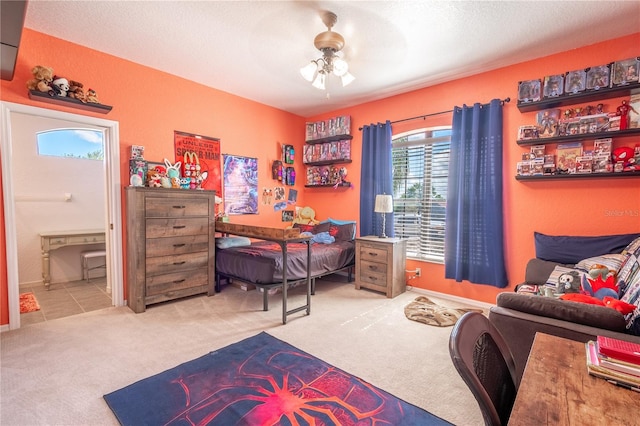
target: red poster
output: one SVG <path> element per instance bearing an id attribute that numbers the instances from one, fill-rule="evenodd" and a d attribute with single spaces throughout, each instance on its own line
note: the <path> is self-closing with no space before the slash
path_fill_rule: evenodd
<path id="1" fill-rule="evenodd" d="M 202 180 L 201 185 L 201 189 L 215 190 L 217 195 L 222 197 L 221 163 L 220 158 L 220 139 L 174 131 L 175 162 L 181 161 L 181 176 L 184 176 L 185 153 L 189 153 L 188 157 L 193 161 L 199 162 Z"/>

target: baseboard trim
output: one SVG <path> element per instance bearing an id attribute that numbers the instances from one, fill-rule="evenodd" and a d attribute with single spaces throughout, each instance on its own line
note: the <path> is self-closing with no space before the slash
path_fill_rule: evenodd
<path id="1" fill-rule="evenodd" d="M 407 290 L 410 291 L 444 299 L 450 300 L 459 303 L 467 305 L 475 306 L 485 310 L 487 310 L 496 305 L 488 303 L 449 294 L 437 292 L 430 290 L 419 288 L 407 286 Z"/>

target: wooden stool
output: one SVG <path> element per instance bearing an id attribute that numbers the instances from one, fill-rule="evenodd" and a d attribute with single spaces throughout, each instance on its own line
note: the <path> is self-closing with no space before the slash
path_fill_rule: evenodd
<path id="1" fill-rule="evenodd" d="M 90 271 L 103 268 L 106 269 L 106 250 L 96 250 L 92 251 L 86 251 L 81 253 L 82 277 L 83 281 L 86 277 L 87 282 L 90 282 Z M 94 266 L 90 266 L 90 258 L 103 258 L 105 259 L 103 263 L 99 265 Z"/>

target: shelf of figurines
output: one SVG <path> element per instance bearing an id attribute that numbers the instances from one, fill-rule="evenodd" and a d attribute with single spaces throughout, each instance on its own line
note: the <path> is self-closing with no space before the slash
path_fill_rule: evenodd
<path id="1" fill-rule="evenodd" d="M 633 94 L 640 93 L 640 85 L 636 83 L 632 85 L 608 88 L 603 88 L 586 92 L 582 92 L 574 94 L 567 94 L 556 97 L 546 98 L 539 101 L 525 102 L 518 103 L 517 107 L 522 112 L 526 112 L 542 110 L 580 103 L 592 102 L 606 98 L 629 96 Z"/>
<path id="2" fill-rule="evenodd" d="M 83 102 L 73 98 L 57 96 L 52 96 L 47 93 L 33 90 L 29 90 L 29 99 L 47 103 L 64 106 L 76 108 L 78 109 L 106 114 L 112 110 L 112 106 L 97 103 Z"/>
<path id="3" fill-rule="evenodd" d="M 326 184 L 306 184 L 305 187 L 310 188 L 331 187 L 337 188 L 338 187 L 350 187 L 352 183 L 344 181 L 343 182 L 331 184 L 332 183 Z"/>
<path id="4" fill-rule="evenodd" d="M 341 164 L 345 164 L 352 163 L 352 159 L 334 159 L 332 160 L 328 160 L 309 162 L 303 164 L 306 166 L 320 166 L 324 165 Z"/>
<path id="5" fill-rule="evenodd" d="M 609 131 L 593 133 L 584 133 L 568 135 L 546 137 L 542 138 L 522 139 L 517 140 L 516 143 L 521 146 L 550 144 L 568 141 L 591 139 L 596 139 L 606 137 L 620 137 L 636 135 L 640 134 L 640 128 L 629 128 L 629 129 L 613 131 Z"/>
<path id="6" fill-rule="evenodd" d="M 640 177 L 640 171 L 624 171 L 622 172 L 596 173 L 576 173 L 566 174 L 544 175 L 516 175 L 516 180 L 522 181 L 558 180 L 563 179 L 589 179 L 612 178 L 635 178 Z"/>
<path id="7" fill-rule="evenodd" d="M 349 140 L 353 139 L 353 136 L 349 134 L 340 134 L 342 135 L 337 135 L 329 136 L 317 139 L 310 140 L 306 140 L 305 143 L 308 144 L 316 144 L 328 142 L 338 141 L 345 140 Z"/>

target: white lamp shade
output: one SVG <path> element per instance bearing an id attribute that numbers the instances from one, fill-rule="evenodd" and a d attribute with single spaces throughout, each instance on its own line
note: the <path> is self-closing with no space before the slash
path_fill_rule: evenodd
<path id="1" fill-rule="evenodd" d="M 317 69 L 317 66 L 315 62 L 310 62 L 309 64 L 299 70 L 301 74 L 307 81 L 311 82 L 313 81 L 314 75 Z"/>
<path id="2" fill-rule="evenodd" d="M 325 89 L 325 74 L 321 72 L 319 73 L 318 73 L 315 79 L 312 84 L 312 85 L 318 89 L 323 90 Z"/>
<path id="3" fill-rule="evenodd" d="M 374 212 L 379 213 L 389 213 L 393 212 L 393 199 L 391 195 L 382 194 L 384 195 L 376 195 L 375 203 Z"/>
<path id="4" fill-rule="evenodd" d="M 347 62 L 340 58 L 337 58 L 333 60 L 333 72 L 335 75 L 340 77 L 344 75 L 348 72 L 348 66 Z"/>
<path id="5" fill-rule="evenodd" d="M 341 75 L 341 79 L 343 87 L 347 86 L 349 84 L 355 80 L 355 77 L 351 74 L 348 72 L 346 72 L 346 74 L 342 76 Z"/>

